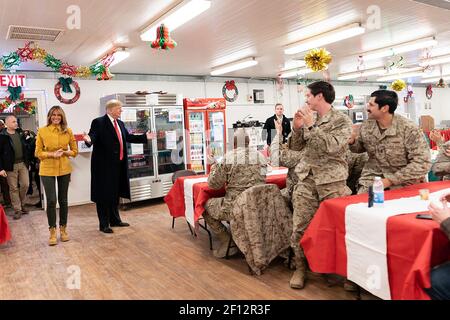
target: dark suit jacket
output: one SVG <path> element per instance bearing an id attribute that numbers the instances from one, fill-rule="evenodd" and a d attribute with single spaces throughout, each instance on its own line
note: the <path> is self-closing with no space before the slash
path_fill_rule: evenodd
<path id="1" fill-rule="evenodd" d="M 0 133 L 0 170 L 13 171 L 13 168 L 15 160 L 15 153 L 13 143 L 5 128 Z M 22 146 L 23 156 L 24 162 L 27 167 L 29 166 L 35 150 L 35 139 L 31 137 L 27 139 L 19 127 L 15 132 L 19 133 Z"/>
<path id="2" fill-rule="evenodd" d="M 272 132 L 274 136 L 276 133 L 275 125 L 274 121 L 277 119 L 275 115 L 266 120 L 266 121 L 263 128 L 263 139 L 267 139 L 267 144 L 270 145 L 272 140 Z M 287 138 L 289 134 L 291 131 L 291 127 L 289 119 L 283 115 L 282 126 L 283 143 L 287 143 Z"/>
<path id="3" fill-rule="evenodd" d="M 115 129 L 108 116 L 104 116 L 97 118 L 92 121 L 89 133 L 91 140 L 91 144 L 85 143 L 89 146 L 93 144 L 93 149 L 91 161 L 91 201 L 97 202 L 118 204 L 119 197 L 130 198 L 130 189 L 129 185 L 127 147 L 126 142 L 135 143 L 147 143 L 146 135 L 135 135 L 129 134 L 121 120 L 117 120 L 122 136 L 124 151 L 124 156 L 123 161 L 120 161 L 120 144 Z"/>

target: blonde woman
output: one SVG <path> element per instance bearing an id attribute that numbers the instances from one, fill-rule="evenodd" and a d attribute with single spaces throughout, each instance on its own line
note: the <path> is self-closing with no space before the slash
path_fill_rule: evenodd
<path id="1" fill-rule="evenodd" d="M 60 236 L 61 242 L 69 241 L 67 230 L 68 202 L 67 198 L 68 190 L 72 168 L 69 157 L 75 157 L 78 152 L 77 145 L 72 130 L 67 127 L 67 122 L 65 114 L 63 110 L 60 106 L 53 106 L 49 111 L 47 117 L 47 125 L 39 129 L 37 137 L 35 154 L 40 160 L 40 165 L 39 174 L 43 183 L 47 201 L 47 214 L 50 233 L 49 245 L 57 245 L 56 218 L 56 201 L 58 201 L 60 207 L 59 214 Z M 56 181 L 58 185 L 58 193 L 57 195 L 55 185 Z"/>

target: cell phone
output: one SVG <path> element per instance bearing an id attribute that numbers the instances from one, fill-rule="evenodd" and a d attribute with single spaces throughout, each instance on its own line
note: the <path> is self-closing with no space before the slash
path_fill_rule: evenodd
<path id="1" fill-rule="evenodd" d="M 421 219 L 432 220 L 432 218 L 431 214 L 417 214 L 416 217 L 416 219 Z"/>

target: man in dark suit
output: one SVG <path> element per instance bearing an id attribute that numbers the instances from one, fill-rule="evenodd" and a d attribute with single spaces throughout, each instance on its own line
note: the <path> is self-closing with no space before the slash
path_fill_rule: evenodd
<path id="1" fill-rule="evenodd" d="M 263 139 L 267 139 L 267 145 L 271 145 L 272 138 L 276 133 L 275 121 L 279 121 L 282 125 L 282 129 L 283 143 L 287 143 L 287 138 L 291 130 L 291 125 L 289 119 L 285 117 L 283 113 L 284 109 L 282 104 L 278 103 L 275 106 L 275 115 L 271 117 L 266 120 L 263 129 Z"/>
<path id="2" fill-rule="evenodd" d="M 93 149 L 91 161 L 91 201 L 95 202 L 100 225 L 100 231 L 107 233 L 114 233 L 110 227 L 125 227 L 130 225 L 121 221 L 118 209 L 119 197 L 130 199 L 130 193 L 126 142 L 133 143 L 140 143 L 145 144 L 147 141 L 156 137 L 155 133 L 148 132 L 142 135 L 135 135 L 129 134 L 125 127 L 123 122 L 119 119 L 122 112 L 122 103 L 117 100 L 111 100 L 106 103 L 106 114 L 92 121 L 89 133 L 84 135 L 84 140 L 87 146 L 93 145 Z"/>

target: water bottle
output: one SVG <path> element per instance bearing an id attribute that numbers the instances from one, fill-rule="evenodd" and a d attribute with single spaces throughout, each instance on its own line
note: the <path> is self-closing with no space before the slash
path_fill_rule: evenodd
<path id="1" fill-rule="evenodd" d="M 382 207 L 384 203 L 384 188 L 381 177 L 378 176 L 374 178 L 373 188 L 373 192 L 374 196 L 373 201 L 374 207 Z"/>

